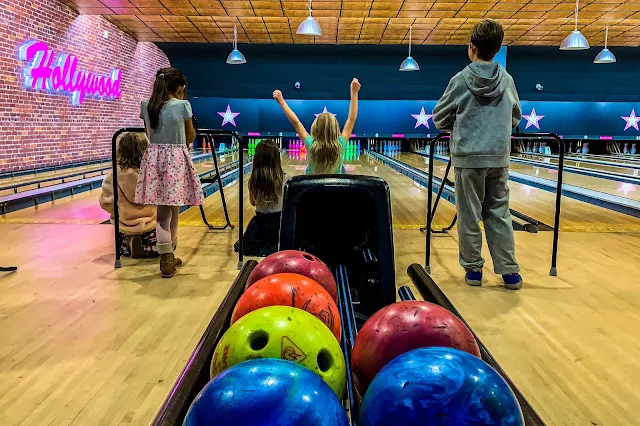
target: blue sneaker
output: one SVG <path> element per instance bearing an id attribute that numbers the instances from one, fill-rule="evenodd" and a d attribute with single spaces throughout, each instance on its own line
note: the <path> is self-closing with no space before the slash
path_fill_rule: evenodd
<path id="1" fill-rule="evenodd" d="M 510 273 L 512 274 L 508 274 L 502 275 L 504 283 L 505 288 L 512 290 L 517 290 L 521 288 L 522 286 L 522 278 L 519 273 Z"/>
<path id="2" fill-rule="evenodd" d="M 481 286 L 482 284 L 482 278 L 483 274 L 482 270 L 468 270 L 465 275 L 465 282 L 470 286 Z"/>

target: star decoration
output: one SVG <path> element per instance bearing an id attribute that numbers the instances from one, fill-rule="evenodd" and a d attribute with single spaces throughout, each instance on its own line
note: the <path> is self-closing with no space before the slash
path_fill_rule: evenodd
<path id="1" fill-rule="evenodd" d="M 426 114 L 423 106 L 419 114 L 411 114 L 411 116 L 417 120 L 414 128 L 416 128 L 422 125 L 423 125 L 427 128 L 430 128 L 428 121 L 432 118 L 432 115 Z"/>
<path id="2" fill-rule="evenodd" d="M 324 108 L 322 112 L 323 113 L 315 114 L 314 114 L 316 118 L 321 114 L 325 113 L 329 113 L 330 114 L 334 117 L 337 115 L 332 113 L 331 113 L 328 111 L 326 106 L 324 106 Z"/>
<path id="3" fill-rule="evenodd" d="M 640 123 L 640 117 L 635 115 L 635 111 L 633 108 L 630 116 L 626 117 L 622 116 L 621 119 L 625 120 L 626 124 L 624 129 L 625 131 L 631 127 L 632 127 L 636 130 L 640 130 L 639 127 L 638 123 Z"/>
<path id="4" fill-rule="evenodd" d="M 230 108 L 230 104 L 229 106 L 228 104 L 225 112 L 218 112 L 218 113 L 223 119 L 221 127 L 228 123 L 232 124 L 236 128 L 235 117 L 241 114 L 239 113 L 233 113 Z"/>
<path id="5" fill-rule="evenodd" d="M 527 121 L 525 128 L 526 129 L 527 129 L 532 126 L 536 127 L 539 131 L 540 128 L 539 121 L 546 116 L 542 115 L 537 115 L 535 109 L 536 108 L 532 108 L 532 111 L 530 115 L 523 115 L 523 116 Z"/>

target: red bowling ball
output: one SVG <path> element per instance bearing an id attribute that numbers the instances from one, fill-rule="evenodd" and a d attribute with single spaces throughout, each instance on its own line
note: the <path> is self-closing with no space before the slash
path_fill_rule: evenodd
<path id="1" fill-rule="evenodd" d="M 246 288 L 248 288 L 259 280 L 267 276 L 280 273 L 293 273 L 305 276 L 319 283 L 331 296 L 337 303 L 337 287 L 336 282 L 329 268 L 318 258 L 308 253 L 294 250 L 285 250 L 270 255 L 261 261 L 252 271 L 247 281 Z"/>
<path id="2" fill-rule="evenodd" d="M 365 394 L 367 388 L 378 372 L 388 363 L 397 356 L 414 349 L 425 347 L 448 347 L 458 349 L 479 357 L 481 352 L 473 335 L 466 325 L 456 316 L 448 310 L 438 305 L 423 301 L 404 301 L 392 304 L 380 310 L 368 319 L 359 332 L 356 339 L 352 353 L 352 368 L 357 389 L 361 395 Z"/>

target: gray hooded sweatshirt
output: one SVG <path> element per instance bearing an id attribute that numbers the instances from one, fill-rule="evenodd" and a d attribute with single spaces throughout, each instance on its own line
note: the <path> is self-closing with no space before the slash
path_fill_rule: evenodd
<path id="1" fill-rule="evenodd" d="M 522 117 L 519 99 L 512 77 L 498 63 L 473 62 L 453 77 L 440 100 L 433 111 L 433 122 L 438 129 L 452 133 L 450 143 L 452 158 L 452 166 L 460 168 L 497 168 L 509 166 L 510 144 L 512 129 L 518 125 Z"/>

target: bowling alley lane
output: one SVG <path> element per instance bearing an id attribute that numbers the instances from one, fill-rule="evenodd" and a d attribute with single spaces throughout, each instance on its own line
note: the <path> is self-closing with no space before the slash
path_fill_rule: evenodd
<path id="1" fill-rule="evenodd" d="M 640 232 L 640 219 L 567 197 L 562 197 L 560 230 L 567 231 L 598 232 Z M 524 184 L 510 181 L 510 207 L 547 225 L 553 225 L 555 208 L 555 193 L 547 191 Z M 399 153 L 398 160 L 424 171 L 428 168 L 428 159 L 421 155 L 410 153 Z M 436 160 L 434 164 L 435 176 L 442 177 L 446 168 L 446 162 Z M 449 174 L 451 180 L 455 179 L 452 169 Z"/>
<path id="2" fill-rule="evenodd" d="M 571 170 L 565 170 L 563 177 L 563 183 L 625 198 L 638 201 L 640 200 L 640 186 L 631 183 L 621 182 L 609 179 L 587 176 L 572 172 Z M 510 161 L 510 170 L 520 173 L 553 181 L 557 181 L 558 169 L 549 169 L 542 165 L 519 163 L 521 162 Z M 587 163 L 577 163 L 576 167 L 572 161 L 566 161 L 564 165 L 599 171 L 605 170 L 632 176 L 638 176 L 638 169 L 618 167 L 610 167 Z M 535 156 L 533 159 L 539 160 L 548 164 L 557 164 L 557 161 L 553 162 L 547 157 L 541 157 Z M 524 158 L 521 153 L 513 156 L 517 158 Z"/>
<path id="3" fill-rule="evenodd" d="M 99 204 L 99 199 L 101 192 L 101 188 L 97 188 L 90 191 L 80 193 L 35 206 L 15 211 L 0 217 L 0 223 L 43 223 L 86 224 L 99 224 L 109 219 L 109 214 L 102 210 Z M 194 163 L 197 173 L 202 173 L 213 169 L 213 163 L 210 159 L 202 162 Z M 219 157 L 219 166 L 223 167 L 227 162 L 232 161 L 231 156 L 228 155 Z"/>
<path id="4" fill-rule="evenodd" d="M 425 225 L 426 219 L 426 189 L 417 184 L 407 177 L 398 173 L 389 167 L 378 162 L 365 155 L 361 155 L 357 158 L 347 159 L 344 163 L 348 174 L 356 174 L 376 176 L 383 178 L 389 184 L 392 203 L 392 218 L 394 228 L 407 229 L 416 229 Z M 220 226 L 224 224 L 224 214 L 219 194 L 214 194 L 205 200 L 205 212 L 211 225 Z M 291 153 L 285 152 L 282 157 L 283 170 L 290 176 L 304 174 L 307 162 L 306 158 L 297 153 Z M 225 187 L 225 196 L 230 217 L 233 224 L 237 223 L 238 211 L 238 190 L 237 181 Z M 455 206 L 443 200 L 434 219 L 435 227 L 448 226 L 455 214 Z M 201 226 L 202 222 L 199 208 L 193 207 L 181 214 L 180 223 L 184 225 Z M 246 226 L 254 214 L 254 209 L 250 204 L 247 184 L 249 176 L 244 179 L 245 184 L 244 199 L 244 220 Z"/>
<path id="5" fill-rule="evenodd" d="M 590 160 L 597 160 L 615 163 L 619 163 L 619 165 L 607 165 L 581 161 L 582 158 L 577 156 L 567 155 L 564 163 L 566 166 L 577 167 L 599 171 L 613 172 L 633 176 L 638 176 L 640 165 L 636 162 L 627 162 L 623 160 L 616 160 L 609 158 L 597 156 L 584 158 Z M 527 153 L 513 153 L 512 157 L 539 161 L 555 165 L 558 165 L 558 158 L 550 157 Z"/>
<path id="6" fill-rule="evenodd" d="M 99 171 L 100 170 L 110 166 L 110 160 L 105 160 L 107 161 L 97 163 L 87 164 L 56 170 L 37 173 L 30 173 L 19 176 L 13 177 L 6 175 L 4 177 L 0 177 L 0 187 L 27 182 L 35 181 L 45 179 L 65 176 L 76 173 Z"/>

